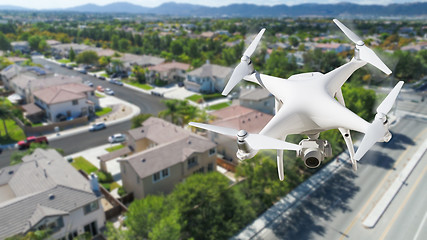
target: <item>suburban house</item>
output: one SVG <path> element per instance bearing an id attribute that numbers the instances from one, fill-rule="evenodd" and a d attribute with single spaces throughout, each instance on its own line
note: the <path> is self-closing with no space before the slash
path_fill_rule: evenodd
<path id="1" fill-rule="evenodd" d="M 22 97 L 24 103 L 28 103 L 33 102 L 33 92 L 47 87 L 54 86 L 69 83 L 81 83 L 82 79 L 79 77 L 59 75 L 55 75 L 48 71 L 44 69 L 36 67 L 26 67 L 21 69 L 20 73 L 14 73 L 15 69 L 10 69 L 3 75 L 2 71 L 2 79 L 6 89 L 15 91 L 15 93 Z M 4 72 L 7 68 L 3 70 Z"/>
<path id="2" fill-rule="evenodd" d="M 147 79 L 149 83 L 154 84 L 155 80 L 157 79 L 167 83 L 182 82 L 185 80 L 185 76 L 186 72 L 190 67 L 190 64 L 189 64 L 178 62 L 172 61 L 174 62 L 163 63 L 153 66 L 148 67 L 149 71 L 147 75 Z"/>
<path id="3" fill-rule="evenodd" d="M 123 185 L 127 192 L 133 192 L 135 198 L 143 198 L 150 194 L 166 194 L 171 192 L 176 184 L 182 181 L 187 177 L 195 173 L 204 173 L 216 170 L 216 144 L 205 138 L 159 118 L 151 117 L 144 122 L 142 127 L 128 131 L 128 144 L 136 153 L 126 158 L 119 160 Z"/>
<path id="4" fill-rule="evenodd" d="M 162 63 L 166 60 L 163 58 L 147 55 L 138 55 L 126 53 L 121 56 L 122 57 L 116 58 L 112 58 L 119 60 L 122 64 L 121 69 L 116 69 L 114 70 L 120 71 L 124 71 L 128 73 L 130 75 L 132 70 L 132 66 L 139 66 L 145 68 L 149 67 L 150 66 L 154 66 Z"/>
<path id="5" fill-rule="evenodd" d="M 59 44 L 51 46 L 52 55 L 58 57 L 63 57 L 68 58 L 68 55 L 71 48 L 72 48 L 76 55 L 82 52 L 90 49 L 91 47 L 87 45 L 83 44 L 70 43 L 66 43 L 64 44 Z"/>
<path id="6" fill-rule="evenodd" d="M 233 70 L 233 68 L 212 64 L 211 65 L 209 61 L 199 68 L 187 73 L 186 79 L 184 83 L 186 89 L 191 91 L 203 93 L 213 93 L 223 89 L 226 83 L 227 76 L 231 74 Z"/>
<path id="7" fill-rule="evenodd" d="M 270 114 L 274 114 L 275 103 L 275 99 L 273 95 L 265 89 L 263 88 L 251 88 L 249 89 L 242 89 L 240 94 L 239 101 L 240 106 L 241 106 L 259 111 L 265 113 Z"/>
<path id="8" fill-rule="evenodd" d="M 243 129 L 250 133 L 259 133 L 265 126 L 273 117 L 272 115 L 263 113 L 256 110 L 237 105 L 235 105 L 219 110 L 215 111 L 211 113 L 217 120 L 211 123 L 212 125 L 236 129 Z M 228 161 L 235 165 L 238 165 L 239 160 L 236 156 L 237 148 L 236 138 L 224 135 L 211 132 L 208 132 L 208 138 L 217 144 L 217 149 L 218 153 L 223 159 Z"/>
<path id="9" fill-rule="evenodd" d="M 26 41 L 14 41 L 16 42 L 11 42 L 11 46 L 13 51 L 20 51 L 22 53 L 27 54 L 25 53 L 30 53 L 31 50 L 28 42 Z"/>
<path id="10" fill-rule="evenodd" d="M 97 189 L 97 182 L 92 183 L 75 170 L 59 153 L 53 150 L 36 149 L 33 154 L 25 156 L 22 163 L 0 169 L 0 240 L 17 235 L 22 235 L 39 230 L 50 229 L 52 239 L 70 240 L 85 233 L 96 237 L 105 226 L 105 215 L 101 203 L 102 196 Z"/>
<path id="11" fill-rule="evenodd" d="M 46 113 L 46 117 L 48 121 L 53 122 L 63 121 L 69 119 L 87 116 L 95 111 L 96 108 L 99 107 L 99 101 L 94 92 L 94 88 L 81 83 L 69 83 L 67 84 L 57 85 L 41 89 L 33 92 L 34 98 L 34 104 L 40 108 Z"/>
<path id="12" fill-rule="evenodd" d="M 318 43 L 313 46 L 317 49 L 321 49 L 323 51 L 333 51 L 337 53 L 344 52 L 342 51 L 347 51 L 351 49 L 351 47 L 349 44 L 331 43 Z"/>

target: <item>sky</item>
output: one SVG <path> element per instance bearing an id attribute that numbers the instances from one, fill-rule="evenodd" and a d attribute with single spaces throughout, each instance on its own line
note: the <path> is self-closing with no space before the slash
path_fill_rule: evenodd
<path id="1" fill-rule="evenodd" d="M 269 1 L 261 0 L 11 0 L 0 0 L 0 5 L 10 5 L 36 9 L 52 9 L 73 7 L 91 3 L 99 5 L 105 5 L 116 2 L 127 2 L 146 7 L 156 7 L 166 2 L 188 3 L 216 7 L 223 6 L 235 3 L 244 3 L 260 5 L 269 5 L 269 6 L 281 4 L 293 5 L 310 2 L 326 3 L 349 2 L 360 4 L 381 4 L 383 5 L 391 3 L 421 2 L 425 2 L 426 0 L 380 0 L 382 1 L 374 0 L 324 0 L 320 1 L 312 0 L 267 0 Z"/>

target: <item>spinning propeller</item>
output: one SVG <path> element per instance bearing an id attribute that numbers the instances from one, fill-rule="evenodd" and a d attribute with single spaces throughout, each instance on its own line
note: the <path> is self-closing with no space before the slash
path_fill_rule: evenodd
<path id="1" fill-rule="evenodd" d="M 298 145 L 279 140 L 274 138 L 259 134 L 254 134 L 248 133 L 244 130 L 238 130 L 230 128 L 223 127 L 193 122 L 190 122 L 189 125 L 207 130 L 218 133 L 230 136 L 236 136 L 239 141 L 246 141 L 249 146 L 254 149 L 258 150 L 263 149 L 272 149 L 293 150 L 297 151 L 302 148 Z"/>
<path id="2" fill-rule="evenodd" d="M 391 138 L 391 134 L 389 133 L 388 128 L 387 115 L 391 109 L 402 87 L 404 82 L 400 80 L 384 100 L 377 108 L 377 113 L 374 120 L 370 126 L 369 126 L 365 135 L 354 157 L 356 160 L 360 160 L 371 147 L 378 141 L 384 141 L 388 142 Z"/>
<path id="3" fill-rule="evenodd" d="M 236 86 L 238 82 L 244 78 L 245 76 L 250 74 L 254 71 L 251 60 L 250 59 L 251 56 L 254 52 L 265 30 L 265 28 L 263 28 L 258 34 L 246 50 L 243 55 L 241 59 L 241 61 L 234 70 L 229 80 L 222 93 L 224 96 L 228 95 L 231 90 Z"/>
<path id="4" fill-rule="evenodd" d="M 356 44 L 356 48 L 359 52 L 358 54 L 358 58 L 371 64 L 382 71 L 386 74 L 388 75 L 392 72 L 380 59 L 371 49 L 367 47 L 361 39 L 360 37 L 359 37 L 344 25 L 338 20 L 337 19 L 333 19 L 334 23 L 341 29 L 348 38 Z M 357 58 L 357 53 L 356 56 Z"/>

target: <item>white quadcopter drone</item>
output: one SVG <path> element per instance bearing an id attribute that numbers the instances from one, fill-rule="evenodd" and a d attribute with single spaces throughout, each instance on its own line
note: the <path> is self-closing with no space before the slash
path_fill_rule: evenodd
<path id="1" fill-rule="evenodd" d="M 402 80 L 397 84 L 379 106 L 374 121 L 369 123 L 345 107 L 344 99 L 342 94 L 341 87 L 354 71 L 369 63 L 389 75 L 391 71 L 372 50 L 368 48 L 360 38 L 335 18 L 334 23 L 343 31 L 346 36 L 356 44 L 355 55 L 351 61 L 336 69 L 325 74 L 318 72 L 303 73 L 294 75 L 286 79 L 279 78 L 258 73 L 254 69 L 250 59 L 266 29 L 262 29 L 244 53 L 240 63 L 234 70 L 222 94 L 226 96 L 241 79 L 256 83 L 268 90 L 275 98 L 275 115 L 267 125 L 257 134 L 248 133 L 244 130 L 238 130 L 206 124 L 192 122 L 188 125 L 231 136 L 237 136 L 238 151 L 236 155 L 241 160 L 252 158 L 260 149 L 277 149 L 277 162 L 279 179 L 284 180 L 283 155 L 283 150 L 292 150 L 297 151 L 297 157 L 301 157 L 307 167 L 312 168 L 318 167 L 324 158 L 332 155 L 331 147 L 327 141 L 319 139 L 319 132 L 338 128 L 342 135 L 348 148 L 353 169 L 357 171 L 357 163 L 376 142 L 387 142 L 392 138 L 389 129 L 389 123 L 386 116 L 391 109 L 403 84 Z M 357 131 L 365 134 L 356 153 L 355 152 L 349 130 Z M 308 138 L 301 141 L 298 145 L 284 141 L 289 134 L 306 134 Z"/>

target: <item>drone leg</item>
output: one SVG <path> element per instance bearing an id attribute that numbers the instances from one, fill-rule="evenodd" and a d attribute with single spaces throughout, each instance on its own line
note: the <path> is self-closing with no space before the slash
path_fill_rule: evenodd
<path id="1" fill-rule="evenodd" d="M 283 150 L 277 150 L 277 161 L 278 173 L 280 181 L 283 181 L 284 179 L 284 174 L 283 157 Z"/>

